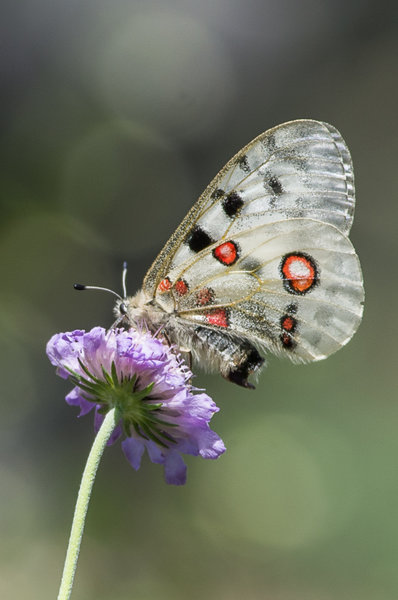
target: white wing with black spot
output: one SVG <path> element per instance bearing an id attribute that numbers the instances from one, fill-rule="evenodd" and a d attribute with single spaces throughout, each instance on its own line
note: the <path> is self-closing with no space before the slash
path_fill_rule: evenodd
<path id="1" fill-rule="evenodd" d="M 144 280 L 144 292 L 167 312 L 176 313 L 182 323 L 203 327 L 234 336 L 279 353 L 284 353 L 294 360 L 318 360 L 324 358 L 342 346 L 352 337 L 361 319 L 364 294 L 359 261 L 347 236 L 352 223 L 355 203 L 353 173 L 349 151 L 337 130 L 331 126 L 317 121 L 302 120 L 283 124 L 261 135 L 240 151 L 218 174 L 202 195 L 156 259 Z"/>
<path id="2" fill-rule="evenodd" d="M 339 132 L 333 127 L 325 123 L 311 120 L 297 120 L 280 125 L 258 136 L 229 161 L 209 185 L 162 250 L 145 277 L 144 290 L 152 295 L 163 276 L 169 269 L 188 260 L 199 248 L 203 249 L 211 243 L 240 231 L 265 223 L 283 219 L 307 217 L 334 225 L 344 233 L 348 235 L 353 220 L 355 201 L 353 169 L 349 151 Z M 184 243 L 192 230 L 193 224 L 197 228 L 191 244 Z"/>

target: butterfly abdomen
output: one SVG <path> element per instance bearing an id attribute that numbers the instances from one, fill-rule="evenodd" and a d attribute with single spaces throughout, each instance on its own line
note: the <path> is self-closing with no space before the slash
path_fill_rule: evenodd
<path id="1" fill-rule="evenodd" d="M 175 329 L 169 332 L 172 338 L 178 338 L 179 343 L 183 342 L 191 351 L 195 359 L 208 371 L 219 371 L 223 377 L 243 387 L 254 388 L 252 384 L 248 382 L 248 376 L 257 373 L 265 361 L 253 344 L 237 336 L 210 328 L 199 326 L 191 329 L 184 324 L 179 331 Z"/>

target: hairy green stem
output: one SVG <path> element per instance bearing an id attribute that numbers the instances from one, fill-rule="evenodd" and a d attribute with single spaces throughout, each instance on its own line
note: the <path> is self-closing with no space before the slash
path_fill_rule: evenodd
<path id="1" fill-rule="evenodd" d="M 107 442 L 120 418 L 120 414 L 118 410 L 114 408 L 107 413 L 103 422 L 97 434 L 86 463 L 81 482 L 76 504 L 64 567 L 58 596 L 58 600 L 68 600 L 71 594 L 80 548 L 88 506 L 95 478 L 99 463 Z"/>

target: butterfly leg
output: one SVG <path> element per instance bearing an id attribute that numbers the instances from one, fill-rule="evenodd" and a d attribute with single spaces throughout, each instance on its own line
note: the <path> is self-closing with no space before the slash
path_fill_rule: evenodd
<path id="1" fill-rule="evenodd" d="M 181 345 L 179 345 L 178 350 L 182 359 L 183 359 L 185 363 L 188 367 L 191 372 L 192 370 L 192 354 L 189 348 Z M 172 341 L 168 333 L 163 328 L 162 332 L 162 336 L 169 346 L 173 345 Z M 191 379 L 190 382 L 191 384 Z"/>
<path id="2" fill-rule="evenodd" d="M 181 355 L 183 359 L 187 365 L 190 371 L 192 371 L 192 355 L 191 351 L 187 348 L 183 347 L 180 347 L 179 350 Z"/>

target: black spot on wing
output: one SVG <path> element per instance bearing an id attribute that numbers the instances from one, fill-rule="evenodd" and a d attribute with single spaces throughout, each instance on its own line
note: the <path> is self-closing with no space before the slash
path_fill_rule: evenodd
<path id="1" fill-rule="evenodd" d="M 188 235 L 185 242 L 193 252 L 197 253 L 214 243 L 214 241 L 205 230 L 198 226 L 195 226 Z"/>
<path id="2" fill-rule="evenodd" d="M 298 310 L 298 305 L 294 303 L 290 303 L 286 308 L 286 312 L 290 314 L 296 314 Z"/>
<path id="3" fill-rule="evenodd" d="M 261 143 L 266 153 L 271 154 L 275 151 L 276 147 L 276 143 L 275 138 L 273 134 L 269 135 L 268 135 L 261 140 Z"/>
<path id="4" fill-rule="evenodd" d="M 280 340 L 284 348 L 288 350 L 292 350 L 296 347 L 297 343 L 294 334 L 298 326 L 298 322 L 295 316 L 292 316 L 298 312 L 298 307 L 296 303 L 291 303 L 286 306 L 285 312 L 280 319 L 280 325 L 281 329 Z"/>
<path id="5" fill-rule="evenodd" d="M 238 214 L 244 203 L 243 200 L 239 194 L 235 192 L 231 192 L 223 201 L 222 206 L 225 213 L 228 217 L 233 218 Z"/>
<path id="6" fill-rule="evenodd" d="M 281 183 L 279 179 L 274 175 L 269 178 L 267 182 L 268 184 L 271 188 L 273 192 L 277 195 L 281 194 L 283 192 L 283 188 Z"/>
<path id="7" fill-rule="evenodd" d="M 242 155 L 237 161 L 237 163 L 241 170 L 245 172 L 246 173 L 250 173 L 251 170 L 249 165 L 247 155 Z"/>

